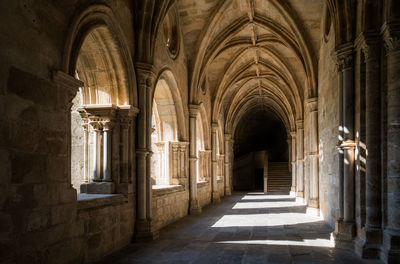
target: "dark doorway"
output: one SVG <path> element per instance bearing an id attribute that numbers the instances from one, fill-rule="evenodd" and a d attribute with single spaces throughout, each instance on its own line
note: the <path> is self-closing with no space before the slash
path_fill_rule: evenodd
<path id="1" fill-rule="evenodd" d="M 259 191 L 263 191 L 264 185 L 264 178 L 263 180 L 264 174 L 264 169 L 262 168 L 256 168 L 254 172 L 255 178 L 255 190 Z"/>
<path id="2" fill-rule="evenodd" d="M 236 191 L 247 191 L 264 190 L 264 162 L 270 163 L 275 162 L 283 163 L 288 162 L 288 152 L 287 135 L 285 126 L 279 117 L 274 113 L 261 106 L 248 112 L 239 120 L 234 136 L 234 148 L 233 189 Z M 264 153 L 268 153 L 268 161 L 264 161 Z"/>

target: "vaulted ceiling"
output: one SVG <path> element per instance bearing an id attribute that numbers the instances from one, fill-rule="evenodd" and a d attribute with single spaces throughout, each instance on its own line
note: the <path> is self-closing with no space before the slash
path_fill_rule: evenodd
<path id="1" fill-rule="evenodd" d="M 258 105 L 262 105 L 280 117 L 288 130 L 293 129 L 296 119 L 302 119 L 305 100 L 316 96 L 316 65 L 320 40 L 320 23 L 323 6 L 323 0 L 202 0 L 178 0 L 177 5 L 180 17 L 186 54 L 189 62 L 190 79 L 190 93 L 191 101 L 195 102 L 207 94 L 212 106 L 211 118 L 214 122 L 221 119 L 225 120 L 225 131 L 234 130 L 235 120 Z"/>

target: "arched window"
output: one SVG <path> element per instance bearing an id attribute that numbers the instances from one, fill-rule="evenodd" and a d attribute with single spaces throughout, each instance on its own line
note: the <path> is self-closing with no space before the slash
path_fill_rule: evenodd
<path id="1" fill-rule="evenodd" d="M 152 149 L 151 176 L 154 189 L 155 188 L 164 186 L 181 184 L 181 180 L 187 176 L 186 166 L 187 154 L 187 142 L 178 141 L 184 133 L 184 121 L 183 112 L 178 111 L 182 105 L 180 103 L 180 97 L 176 83 L 171 72 L 168 71 L 163 73 L 157 81 L 154 93 L 152 111 L 152 126 L 151 143 Z"/>
<path id="2" fill-rule="evenodd" d="M 120 48 L 114 36 L 106 26 L 98 26 L 93 28 L 85 35 L 74 63 L 75 67 L 75 77 L 84 83 L 73 100 L 73 105 L 71 109 L 71 183 L 78 192 L 91 193 L 114 193 L 118 184 L 130 182 L 129 175 L 129 160 L 134 160 L 129 151 L 133 142 L 129 137 L 130 124 L 138 109 L 129 105 L 127 74 L 125 70 Z M 122 143 L 120 148 L 118 142 Z"/>

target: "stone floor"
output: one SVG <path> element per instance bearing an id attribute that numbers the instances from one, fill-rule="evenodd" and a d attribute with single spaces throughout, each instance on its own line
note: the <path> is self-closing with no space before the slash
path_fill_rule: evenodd
<path id="1" fill-rule="evenodd" d="M 295 202 L 294 198 L 284 195 L 265 195 L 261 193 L 249 193 L 245 194 L 236 194 L 222 200 L 220 204 L 210 206 L 204 209 L 202 214 L 198 216 L 189 216 L 172 224 L 161 231 L 159 240 L 143 243 L 136 243 L 106 259 L 103 263 L 199 263 L 343 263 L 381 263 L 376 261 L 365 262 L 350 251 L 335 248 L 330 239 L 331 228 L 325 225 L 321 218 L 305 214 L 305 206 Z"/>

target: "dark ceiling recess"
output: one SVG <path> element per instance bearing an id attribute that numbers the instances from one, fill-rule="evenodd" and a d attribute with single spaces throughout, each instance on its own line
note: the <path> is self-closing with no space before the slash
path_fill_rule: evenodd
<path id="1" fill-rule="evenodd" d="M 243 116 L 239 122 L 235 132 L 234 140 L 234 150 L 235 158 L 239 158 L 241 156 L 254 151 L 267 150 L 269 157 L 269 161 L 288 161 L 288 154 L 287 135 L 285 127 L 282 121 L 272 112 L 262 108 L 258 108 L 250 111 Z"/>

